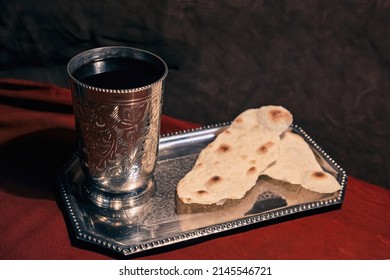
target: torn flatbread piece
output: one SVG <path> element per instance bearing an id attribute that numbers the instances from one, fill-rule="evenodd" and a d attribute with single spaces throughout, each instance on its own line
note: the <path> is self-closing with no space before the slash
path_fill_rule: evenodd
<path id="1" fill-rule="evenodd" d="M 233 200 L 240 199 L 255 185 L 258 178 L 270 164 L 274 163 L 279 158 L 280 134 L 284 132 L 292 123 L 292 114 L 287 110 L 280 106 L 269 105 L 255 109 L 249 109 L 240 114 L 225 131 L 220 134 L 205 148 L 201 152 L 198 157 L 192 170 L 185 175 L 178 184 L 177 189 L 177 197 L 185 204 L 210 204 L 222 205 L 228 200 Z"/>
<path id="2" fill-rule="evenodd" d="M 266 175 L 272 178 L 294 184 L 298 184 L 309 190 L 320 193 L 332 193 L 341 189 L 340 185 L 334 176 L 324 171 L 318 162 L 312 150 L 307 142 L 300 136 L 290 131 L 289 131 L 287 131 L 282 134 L 280 144 L 280 151 L 278 159 L 271 165 L 267 169 L 263 171 L 262 175 Z"/>

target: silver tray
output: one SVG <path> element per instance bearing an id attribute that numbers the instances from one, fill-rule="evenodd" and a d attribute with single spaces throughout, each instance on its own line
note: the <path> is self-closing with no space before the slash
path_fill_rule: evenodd
<path id="1" fill-rule="evenodd" d="M 294 217 L 302 213 L 315 214 L 321 210 L 331 210 L 342 204 L 344 197 L 347 180 L 346 172 L 326 153 L 311 138 L 303 129 L 296 125 L 291 126 L 292 131 L 302 136 L 309 144 L 323 169 L 333 174 L 342 187 L 340 191 L 332 194 L 320 194 L 304 190 L 300 187 L 272 180 L 266 177 L 260 177 L 255 187 L 236 205 L 213 211 L 195 213 L 181 212 L 177 205 L 175 192 L 177 183 L 192 167 L 200 151 L 230 124 L 228 123 L 220 124 L 163 136 L 160 140 L 158 160 L 155 172 L 156 187 L 150 202 L 142 206 L 135 214 L 129 211 L 114 212 L 95 207 L 83 196 L 82 191 L 84 178 L 76 152 L 69 161 L 59 173 L 59 187 L 66 211 L 77 239 L 83 241 L 97 245 L 122 255 L 129 255 L 182 242 L 212 235 L 254 225 L 259 225 L 266 221 L 281 220 Z"/>

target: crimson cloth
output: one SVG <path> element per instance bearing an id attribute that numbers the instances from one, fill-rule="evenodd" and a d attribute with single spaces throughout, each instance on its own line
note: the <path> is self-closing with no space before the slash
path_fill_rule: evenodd
<path id="1" fill-rule="evenodd" d="M 0 259 L 109 259 L 122 257 L 73 239 L 72 229 L 67 224 L 58 193 L 57 173 L 75 150 L 75 135 L 70 90 L 53 85 L 12 79 L 1 79 L 0 85 Z M 376 185 L 349 176 L 345 199 L 342 208 L 274 223 L 261 224 L 238 231 L 226 233 L 142 253 L 129 257 L 139 259 L 386 259 L 390 258 L 390 191 Z M 166 116 L 162 116 L 162 134 L 197 127 L 198 125 L 182 121 Z"/>

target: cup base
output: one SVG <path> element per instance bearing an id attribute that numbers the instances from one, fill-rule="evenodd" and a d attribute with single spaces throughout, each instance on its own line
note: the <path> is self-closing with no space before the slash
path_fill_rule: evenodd
<path id="1" fill-rule="evenodd" d="M 123 210 L 134 209 L 134 212 L 143 205 L 147 203 L 150 199 L 152 195 L 155 185 L 154 178 L 152 178 L 146 182 L 144 186 L 141 187 L 137 190 L 121 193 L 109 193 L 101 190 L 92 184 L 85 182 L 83 189 L 84 193 L 89 200 L 95 205 L 101 208 L 117 211 Z"/>

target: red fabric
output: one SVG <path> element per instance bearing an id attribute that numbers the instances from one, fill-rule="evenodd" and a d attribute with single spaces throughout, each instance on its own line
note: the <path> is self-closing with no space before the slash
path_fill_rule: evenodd
<path id="1" fill-rule="evenodd" d="M 107 259 L 119 257 L 77 241 L 72 241 L 58 202 L 56 173 L 75 150 L 75 136 L 70 94 L 69 90 L 51 85 L 26 81 L 3 79 L 0 83 L 0 214 L 0 259 Z M 390 258 L 390 213 L 387 208 L 390 203 L 390 191 L 349 176 L 345 201 L 341 209 L 281 222 L 271 225 L 260 225 L 254 228 L 212 237 L 206 240 L 196 240 L 191 244 L 185 243 L 165 248 L 161 251 L 151 251 L 129 258 L 152 259 L 386 259 Z M 163 116 L 162 121 L 162 134 L 195 127 L 198 125 Z"/>

